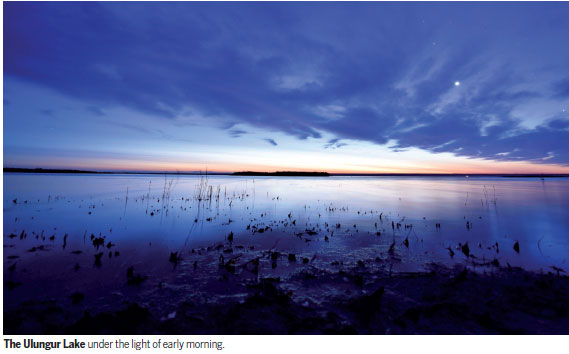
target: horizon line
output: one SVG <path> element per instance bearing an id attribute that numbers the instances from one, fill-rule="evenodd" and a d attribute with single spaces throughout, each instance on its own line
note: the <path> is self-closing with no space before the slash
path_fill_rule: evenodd
<path id="1" fill-rule="evenodd" d="M 259 176 L 278 176 L 283 173 L 302 175 L 306 176 L 310 174 L 326 174 L 330 176 L 466 176 L 489 176 L 512 177 L 569 177 L 569 174 L 551 173 L 531 174 L 533 173 L 380 173 L 333 173 L 325 171 L 296 171 L 292 170 L 272 171 L 210 171 L 206 170 L 205 172 L 200 170 L 194 171 L 160 171 L 128 170 L 93 170 L 46 168 L 26 168 L 4 167 L 3 173 L 59 173 L 63 174 L 68 173 L 101 174 L 139 174 L 172 175 L 208 175 Z"/>

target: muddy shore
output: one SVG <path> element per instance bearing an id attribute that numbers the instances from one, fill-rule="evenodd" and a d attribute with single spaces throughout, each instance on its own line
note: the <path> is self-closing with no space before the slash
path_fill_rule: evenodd
<path id="1" fill-rule="evenodd" d="M 201 300 L 182 301 L 168 314 L 155 313 L 151 307 L 128 299 L 116 304 L 115 310 L 99 312 L 95 309 L 85 309 L 78 318 L 76 304 L 64 304 L 57 301 L 28 302 L 4 313 L 4 334 L 272 334 L 569 334 L 569 276 L 530 272 L 517 268 L 495 268 L 492 272 L 478 273 L 458 266 L 453 269 L 431 264 L 429 272 L 389 275 L 382 271 L 374 272 L 362 267 L 330 272 L 313 269 L 304 269 L 286 280 L 275 278 L 262 278 L 255 282 L 244 282 L 230 277 L 224 280 L 235 293 L 213 301 Z M 310 296 L 296 297 L 294 289 L 305 287 L 299 292 L 318 294 L 318 289 L 336 288 L 335 296 L 327 296 L 319 301 Z"/>

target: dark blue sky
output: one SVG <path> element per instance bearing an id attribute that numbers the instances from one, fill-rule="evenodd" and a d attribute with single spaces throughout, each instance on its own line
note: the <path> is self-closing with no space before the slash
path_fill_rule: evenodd
<path id="1" fill-rule="evenodd" d="M 215 3 L 22 3 L 6 2 L 4 8 L 4 165 L 115 168 L 189 169 L 208 163 L 220 169 L 261 168 L 310 168 L 312 158 L 319 169 L 364 171 L 405 170 L 429 171 L 429 160 L 433 171 L 485 171 L 569 171 L 569 3 L 562 3 Z"/>

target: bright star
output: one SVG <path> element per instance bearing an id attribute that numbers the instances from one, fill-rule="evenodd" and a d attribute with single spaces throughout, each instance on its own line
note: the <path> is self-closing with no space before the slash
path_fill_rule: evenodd
<path id="1" fill-rule="evenodd" d="M 455 81 L 454 85 L 456 86 L 460 86 L 460 82 L 459 81 Z"/>

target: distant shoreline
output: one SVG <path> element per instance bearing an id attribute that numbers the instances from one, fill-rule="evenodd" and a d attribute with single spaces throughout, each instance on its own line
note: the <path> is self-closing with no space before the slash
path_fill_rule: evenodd
<path id="1" fill-rule="evenodd" d="M 159 175 L 210 175 L 239 176 L 272 176 L 295 177 L 332 177 L 336 176 L 383 177 L 476 177 L 493 177 L 516 178 L 568 178 L 569 174 L 469 174 L 447 173 L 443 174 L 427 173 L 371 173 L 367 174 L 361 173 L 339 173 L 317 172 L 288 171 L 266 172 L 249 171 L 229 172 L 208 172 L 206 173 L 197 171 L 191 172 L 176 172 L 168 171 L 158 172 L 154 171 L 150 172 L 138 171 L 99 171 L 77 170 L 72 169 L 14 168 L 7 167 L 3 169 L 3 173 L 33 173 L 42 174 L 40 173 L 51 174 L 125 174 L 140 175 L 144 174 Z"/>
<path id="2" fill-rule="evenodd" d="M 325 172 L 311 172 L 289 171 L 266 172 L 244 171 L 242 172 L 235 172 L 230 175 L 237 176 L 282 176 L 313 177 L 328 177 L 332 175 Z"/>

